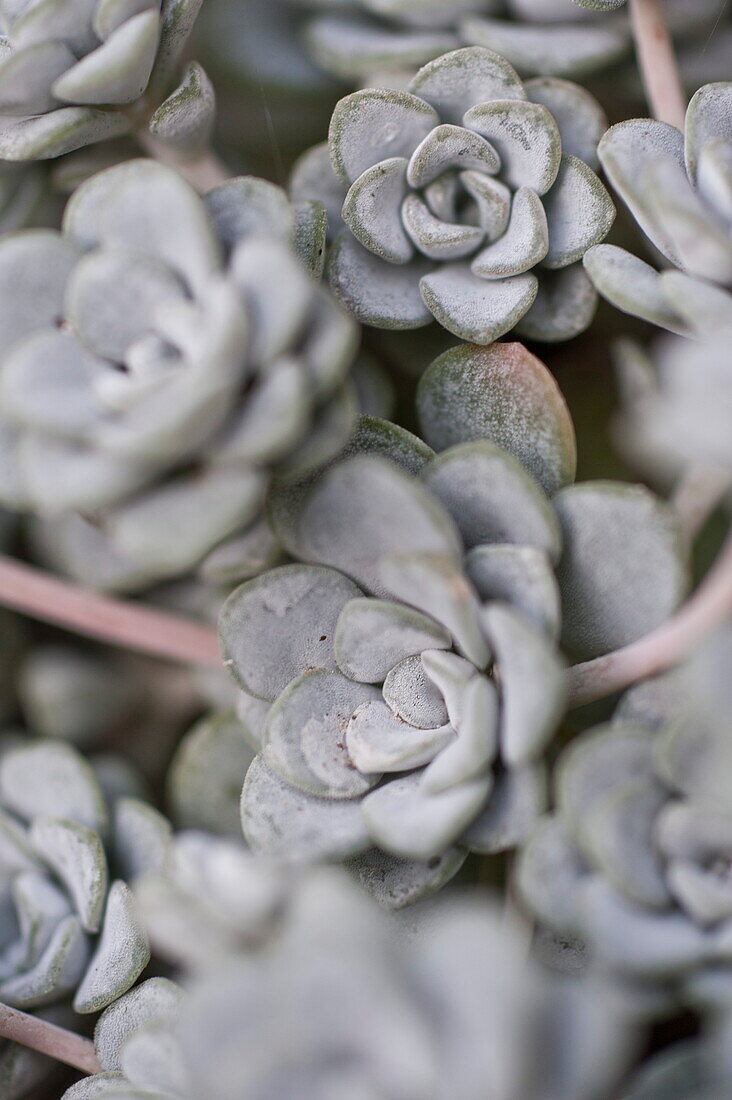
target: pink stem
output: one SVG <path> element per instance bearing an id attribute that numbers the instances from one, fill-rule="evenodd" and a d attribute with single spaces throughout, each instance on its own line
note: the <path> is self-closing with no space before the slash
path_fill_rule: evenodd
<path id="1" fill-rule="evenodd" d="M 10 558 L 0 555 L 0 604 L 33 617 L 99 640 L 171 660 L 210 666 L 221 667 L 216 631 L 207 625 L 137 603 L 113 598 L 93 592 Z"/>
<path id="2" fill-rule="evenodd" d="M 97 1059 L 93 1043 L 79 1035 L 41 1019 L 0 1003 L 0 1036 L 46 1055 L 82 1071 L 87 1074 L 101 1073 L 102 1069 Z"/>
<path id="3" fill-rule="evenodd" d="M 575 707 L 603 698 L 644 679 L 669 669 L 685 658 L 699 642 L 732 615 L 732 533 L 730 533 L 714 564 L 700 585 L 678 613 L 646 636 L 620 649 L 591 661 L 576 665 L 567 671 L 570 706 Z"/>
<path id="4" fill-rule="evenodd" d="M 637 57 L 649 106 L 655 118 L 668 123 L 684 131 L 686 102 L 675 53 L 667 23 L 662 0 L 630 0 L 630 12 Z"/>

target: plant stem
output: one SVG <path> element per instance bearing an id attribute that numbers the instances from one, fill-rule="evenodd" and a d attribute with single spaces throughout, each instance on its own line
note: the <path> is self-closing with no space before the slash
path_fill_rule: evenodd
<path id="1" fill-rule="evenodd" d="M 702 639 L 732 616 L 732 532 L 730 532 L 714 564 L 705 578 L 683 607 L 661 626 L 644 637 L 622 648 L 591 661 L 576 665 L 568 670 L 569 703 L 572 708 L 606 697 L 639 681 L 669 669 L 685 658 Z"/>
<path id="2" fill-rule="evenodd" d="M 195 160 L 187 160 L 177 157 L 173 151 L 155 139 L 148 131 L 143 129 L 137 133 L 138 140 L 149 155 L 160 162 L 175 168 L 199 193 L 203 194 L 230 179 L 230 174 L 215 154 L 209 148 Z"/>
<path id="3" fill-rule="evenodd" d="M 0 1036 L 39 1052 L 89 1074 L 100 1073 L 102 1068 L 97 1060 L 93 1043 L 79 1035 L 39 1018 L 25 1013 L 0 1003 Z"/>
<path id="4" fill-rule="evenodd" d="M 663 7 L 663 0 L 630 0 L 630 12 L 637 57 L 649 106 L 656 119 L 673 125 L 683 132 L 686 108 L 686 99 L 680 77 L 676 58 Z"/>
<path id="5" fill-rule="evenodd" d="M 93 592 L 10 558 L 0 555 L 0 604 L 39 619 L 99 640 L 171 660 L 219 667 L 221 663 L 215 629 L 206 625 L 138 603 L 113 598 Z"/>

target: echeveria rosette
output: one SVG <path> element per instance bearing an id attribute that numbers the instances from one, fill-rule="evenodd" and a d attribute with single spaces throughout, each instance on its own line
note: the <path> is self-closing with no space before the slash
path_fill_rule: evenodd
<path id="1" fill-rule="evenodd" d="M 173 92 L 178 60 L 199 9 L 201 0 L 134 0 L 128 3 L 111 0 L 69 0 L 62 5 L 43 0 L 28 0 L 3 6 L 0 66 L 0 116 L 5 120 L 0 129 L 0 159 L 12 161 L 46 160 L 93 143 L 149 126 L 153 135 L 191 156 L 209 136 L 213 115 L 213 92 L 204 71 L 194 62 L 187 67 L 180 86 Z"/>
<path id="2" fill-rule="evenodd" d="M 51 517 L 78 511 L 94 521 L 96 540 L 104 540 L 116 584 L 130 574 L 138 585 L 189 571 L 212 553 L 226 571 L 233 537 L 257 544 L 263 495 L 272 472 L 297 475 L 341 449 L 355 420 L 355 402 L 347 377 L 355 352 L 356 326 L 317 282 L 300 257 L 317 260 L 320 230 L 317 207 L 293 208 L 279 187 L 251 177 L 236 178 L 200 197 L 173 169 L 142 159 L 109 168 L 81 185 L 67 205 L 62 232 L 30 231 L 7 237 L 0 245 L 2 430 L 8 454 L 1 481 L 6 504 Z M 202 565 L 208 576 L 217 574 L 216 565 Z"/>
<path id="3" fill-rule="evenodd" d="M 59 1006 L 67 1026 L 82 1025 L 73 1013 L 94 1014 L 112 1003 L 134 984 L 150 959 L 150 951 L 128 883 L 142 871 L 161 868 L 167 849 L 169 826 L 156 810 L 136 797 L 105 793 L 91 765 L 68 744 L 54 740 L 30 740 L 7 736 L 0 751 L 0 1001 L 27 1011 Z M 18 1058 L 13 1044 L 0 1045 L 0 1079 L 12 1095 L 23 1095 L 24 1075 L 35 1071 Z"/>
<path id="4" fill-rule="evenodd" d="M 622 248 L 601 244 L 589 250 L 583 263 L 600 293 L 619 309 L 678 334 L 705 338 L 732 324 L 732 82 L 705 85 L 695 93 L 687 110 L 684 134 L 669 124 L 648 119 L 632 119 L 612 126 L 599 144 L 598 153 L 606 174 L 653 247 L 670 266 L 660 271 Z"/>
<path id="5" fill-rule="evenodd" d="M 154 1097 L 158 1100 L 230 1100 L 231 1096 L 322 1099 L 332 1096 L 472 1100 L 488 1095 L 527 1100 L 584 1100 L 609 1094 L 626 1065 L 631 1049 L 622 1015 L 603 992 L 580 982 L 570 986 L 550 980 L 526 957 L 519 930 L 489 899 L 479 895 L 443 900 L 413 932 L 386 914 L 334 868 L 310 869 L 291 887 L 263 950 L 257 941 L 215 956 L 204 974 L 186 972 L 184 991 L 154 978 L 105 1012 L 97 1028 L 94 1046 L 105 1073 L 80 1081 L 64 1094 L 64 1100 L 111 1100 L 115 1096 Z M 230 878 L 234 888 L 245 880 Z"/>
<path id="6" fill-rule="evenodd" d="M 472 47 L 448 53 L 420 69 L 407 92 L 369 88 L 344 97 L 335 108 L 329 135 L 330 159 L 341 186 L 334 185 L 320 153 L 321 179 L 312 179 L 319 162 L 311 157 L 296 169 L 292 192 L 298 197 L 311 190 L 331 207 L 341 198 L 344 225 L 329 248 L 328 279 L 335 294 L 361 322 L 386 329 L 415 329 L 436 320 L 450 332 L 473 343 L 487 345 L 511 329 L 536 339 L 559 341 L 585 330 L 594 312 L 596 295 L 579 262 L 587 249 L 604 238 L 614 220 L 614 206 L 598 177 L 572 149 L 592 150 L 598 122 L 598 109 L 587 93 L 564 82 L 525 86 L 509 63 L 484 47 Z M 556 119 L 544 102 L 558 98 L 563 106 Z"/>
<path id="7" fill-rule="evenodd" d="M 268 512 L 279 539 L 293 557 L 305 562 L 272 569 L 234 591 L 221 610 L 220 633 L 224 660 L 243 690 L 239 716 L 261 750 L 248 772 L 242 797 L 243 831 L 253 849 L 290 860 L 356 858 L 352 866 L 368 886 L 390 905 L 406 905 L 454 875 L 469 850 L 491 854 L 513 846 L 526 835 L 545 801 L 541 757 L 564 709 L 564 675 L 558 640 L 576 656 L 593 656 L 636 638 L 664 619 L 682 598 L 685 582 L 683 548 L 669 511 L 643 489 L 606 483 L 573 485 L 575 458 L 573 427 L 558 389 L 543 365 L 518 344 L 454 348 L 434 363 L 422 379 L 418 403 L 424 436 L 441 454 L 392 425 L 364 422 L 346 457 L 312 481 L 300 499 L 284 491 L 276 495 Z"/>
<path id="8" fill-rule="evenodd" d="M 556 774 L 557 812 L 541 824 L 523 849 L 518 866 L 518 883 L 525 900 L 543 923 L 561 936 L 578 936 L 587 943 L 592 963 L 630 988 L 653 991 L 652 1009 L 658 1009 L 657 995 L 710 1004 L 718 999 L 720 987 L 729 996 L 729 968 L 732 957 L 732 798 L 732 757 L 728 741 L 728 713 L 705 722 L 690 704 L 691 692 L 687 676 L 678 674 L 639 686 L 625 697 L 612 723 L 583 734 L 561 755 Z M 725 653 L 728 669 L 729 641 Z"/>

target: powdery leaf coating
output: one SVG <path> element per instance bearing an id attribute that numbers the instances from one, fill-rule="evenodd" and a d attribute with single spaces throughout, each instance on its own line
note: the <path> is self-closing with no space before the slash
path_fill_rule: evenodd
<path id="1" fill-rule="evenodd" d="M 598 152 L 608 178 L 625 201 L 639 226 L 665 259 L 686 276 L 690 295 L 680 294 L 678 283 L 666 283 L 653 268 L 617 249 L 592 249 L 587 259 L 587 270 L 601 293 L 622 310 L 640 316 L 674 332 L 706 337 L 710 330 L 704 319 L 704 305 L 697 314 L 693 302 L 698 299 L 703 303 L 711 289 L 714 309 L 714 291 L 726 289 L 732 282 L 732 238 L 730 234 L 732 142 L 729 120 L 732 83 L 722 82 L 704 85 L 695 94 L 687 110 L 685 132 L 651 119 L 632 119 L 611 127 L 599 143 Z"/>
<path id="2" fill-rule="evenodd" d="M 555 381 L 541 362 L 520 344 L 510 343 L 483 349 L 464 345 L 450 349 L 434 360 L 422 377 L 417 391 L 417 408 L 422 432 L 429 443 L 438 451 L 475 439 L 489 439 L 519 459 L 550 495 L 574 479 L 576 464 L 576 446 L 573 426 L 564 400 Z"/>
<path id="3" fill-rule="evenodd" d="M 225 602 L 219 620 L 221 647 L 225 665 L 245 690 L 259 698 L 272 702 L 294 677 L 312 668 L 335 668 L 334 641 L 335 626 L 341 611 L 348 601 L 362 594 L 348 578 L 314 566 L 292 565 L 281 567 L 241 585 Z M 268 651 L 262 652 L 257 643 L 248 641 L 258 636 L 262 629 L 268 638 Z M 322 615 L 324 599 L 330 607 L 330 614 Z"/>
<path id="4" fill-rule="evenodd" d="M 501 756 L 508 766 L 524 766 L 535 758 L 551 736 L 563 713 L 565 700 L 564 670 L 550 643 L 509 606 L 497 603 L 483 608 L 482 617 L 487 636 L 500 668 L 502 699 L 502 721 Z"/>
<path id="5" fill-rule="evenodd" d="M 365 169 L 370 168 L 374 163 L 388 158 L 410 156 L 418 144 L 440 122 L 437 113 L 419 97 L 402 92 L 385 89 L 367 89 L 340 100 L 332 116 L 329 133 L 329 144 L 334 171 L 344 182 L 353 183 Z"/>
<path id="6" fill-rule="evenodd" d="M 314 669 L 291 681 L 272 706 L 263 733 L 263 758 L 270 768 L 299 789 L 320 797 L 348 799 L 358 797 L 375 784 L 379 777 L 365 777 L 353 765 L 346 748 L 346 729 L 350 717 L 359 706 L 379 698 L 378 689 L 349 680 L 339 672 Z"/>
<path id="7" fill-rule="evenodd" d="M 467 851 L 453 846 L 437 857 L 428 861 L 407 861 L 373 849 L 352 860 L 346 865 L 374 898 L 388 909 L 400 909 L 414 904 L 422 898 L 433 894 L 454 877 L 466 859 Z"/>
<path id="8" fill-rule="evenodd" d="M 22 429 L 16 443 L 29 505 L 37 512 L 65 515 L 73 511 L 94 512 L 96 551 L 121 558 L 119 584 L 133 584 L 137 569 L 145 582 L 186 573 L 207 562 L 208 554 L 260 519 L 265 489 L 274 472 L 296 478 L 331 458 L 348 440 L 356 415 L 355 397 L 345 378 L 356 351 L 356 327 L 302 265 L 294 247 L 295 211 L 281 188 L 250 177 L 229 180 L 202 200 L 178 172 L 152 160 L 121 162 L 81 183 L 64 212 L 63 234 L 23 234 L 0 249 L 0 282 L 15 299 L 5 331 L 3 422 Z M 118 570 L 111 567 L 103 575 L 112 583 Z M 32 296 L 36 317 L 27 314 Z"/>
<path id="9" fill-rule="evenodd" d="M 103 1012 L 96 1024 L 94 1034 L 95 1051 L 104 1071 L 115 1072 L 121 1071 L 120 1052 L 127 1037 L 149 1020 L 160 1019 L 175 1019 L 183 996 L 180 987 L 166 978 L 156 977 L 147 980 L 120 998 Z"/>
<path id="10" fill-rule="evenodd" d="M 498 543 L 525 544 L 544 551 L 552 560 L 556 560 L 560 554 L 561 537 L 558 523 L 547 497 L 521 464 L 504 450 L 485 439 L 479 439 L 474 442 L 459 444 L 444 451 L 429 462 L 423 469 L 421 477 L 451 515 L 461 533 L 466 549 Z"/>
<path id="11" fill-rule="evenodd" d="M 231 714 L 223 713 L 201 719 L 182 740 L 170 765 L 167 779 L 171 816 L 179 828 L 198 829 L 216 834 L 239 836 L 241 831 L 239 805 L 242 782 L 255 753 L 246 740 L 242 725 Z"/>
<path id="12" fill-rule="evenodd" d="M 388 673 L 383 685 L 383 697 L 395 715 L 403 721 L 419 729 L 435 729 L 447 723 L 448 716 L 444 701 L 440 693 L 426 674 L 421 659 L 421 655 L 417 654 L 406 658 L 393 666 Z"/>
<path id="13" fill-rule="evenodd" d="M 3 753 L 0 759 L 0 802 L 26 821 L 46 815 L 69 819 L 103 834 L 107 825 L 107 813 L 101 790 L 88 763 L 68 745 L 53 742 L 39 742 Z"/>
<path id="14" fill-rule="evenodd" d="M 133 129 L 134 119 L 125 110 L 144 96 L 149 111 L 164 97 L 174 83 L 178 57 L 200 6 L 197 0 L 146 0 L 129 3 L 92 2 L 54 6 L 42 3 L 12 6 L 5 15 L 3 56 L 0 62 L 0 114 L 10 118 L 2 133 L 2 155 L 9 159 L 27 160 L 51 158 Z M 202 112 L 188 94 L 186 98 L 191 118 L 179 121 L 179 128 L 194 130 Z"/>
<path id="15" fill-rule="evenodd" d="M 375 700 L 363 704 L 355 710 L 349 721 L 346 734 L 346 744 L 350 758 L 359 770 L 368 774 L 406 770 L 428 764 L 436 754 L 455 738 L 454 730 L 448 725 L 435 729 L 430 728 L 424 729 L 417 728 L 395 714 L 391 706 L 384 701 Z"/>
<path id="16" fill-rule="evenodd" d="M 391 668 L 400 661 L 425 649 L 448 649 L 451 644 L 449 636 L 440 625 L 413 609 L 384 600 L 357 598 L 346 604 L 337 621 L 334 643 L 335 655 L 338 666 L 344 674 L 365 683 L 382 683 Z"/>
<path id="17" fill-rule="evenodd" d="M 346 858 L 366 849 L 369 844 L 368 833 L 362 818 L 360 802 L 352 800 L 338 800 L 316 797 L 292 787 L 268 768 L 261 758 L 257 757 L 248 770 L 242 793 L 242 825 L 245 838 L 255 852 L 265 855 L 285 858 L 292 861 L 334 860 Z"/>
<path id="18" fill-rule="evenodd" d="M 329 140 L 332 164 L 343 185 L 339 212 L 338 191 L 326 169 L 322 149 L 312 151 L 295 169 L 294 193 L 311 199 L 320 195 L 336 215 L 327 276 L 334 292 L 361 323 L 401 331 L 423 326 L 433 318 L 459 338 L 486 346 L 516 326 L 533 305 L 546 269 L 560 269 L 580 260 L 587 248 L 603 239 L 612 224 L 615 209 L 601 181 L 572 150 L 589 151 L 592 160 L 602 121 L 602 111 L 587 94 L 564 82 L 551 83 L 532 100 L 506 59 L 476 45 L 447 53 L 424 66 L 410 83 L 411 93 L 369 86 L 342 99 L 334 110 Z M 588 324 L 592 314 L 559 302 L 557 307 L 571 313 L 574 324 L 544 325 L 554 341 L 577 333 L 583 317 Z M 564 153 L 560 129 L 542 98 L 556 102 L 570 145 Z M 565 282 L 555 282 L 553 296 L 562 300 Z M 577 126 L 572 128 L 572 98 L 577 102 Z"/>
<path id="19" fill-rule="evenodd" d="M 300 555 L 348 573 L 358 583 L 378 594 L 381 587 L 380 572 L 389 554 L 410 551 L 444 556 L 447 561 L 459 562 L 461 541 L 450 520 L 423 486 L 387 460 L 369 453 L 342 461 L 318 479 L 300 516 Z"/>
<path id="20" fill-rule="evenodd" d="M 422 779 L 426 772 L 417 771 L 396 779 L 368 794 L 361 804 L 363 816 L 372 839 L 388 852 L 411 859 L 430 860 L 440 855 L 461 833 L 484 803 L 493 783 L 490 774 L 436 794 L 427 793 L 422 784 Z"/>
<path id="21" fill-rule="evenodd" d="M 134 899 L 128 886 L 120 880 L 113 882 L 109 890 L 103 924 L 97 945 L 83 979 L 78 986 L 74 999 L 74 1007 L 77 1012 L 84 1013 L 96 1012 L 106 1007 L 127 991 L 146 967 L 150 958 L 149 945 L 135 909 Z"/>
<path id="22" fill-rule="evenodd" d="M 511 604 L 533 625 L 554 641 L 559 637 L 561 625 L 561 602 L 559 590 L 550 559 L 544 551 L 529 545 L 499 545 L 478 545 L 466 555 L 466 571 L 482 600 L 499 600 Z"/>
<path id="23" fill-rule="evenodd" d="M 577 658 L 591 658 L 634 641 L 665 621 L 683 599 L 688 583 L 686 551 L 674 513 L 643 487 L 610 482 L 592 482 L 563 489 L 553 500 L 563 531 L 563 553 L 558 569 L 563 611 L 562 645 Z"/>
<path id="24" fill-rule="evenodd" d="M 72 821 L 47 817 L 36 817 L 32 823 L 29 835 L 36 851 L 68 890 L 84 927 L 89 932 L 98 932 L 108 887 L 106 858 L 100 838 L 94 830 Z"/>

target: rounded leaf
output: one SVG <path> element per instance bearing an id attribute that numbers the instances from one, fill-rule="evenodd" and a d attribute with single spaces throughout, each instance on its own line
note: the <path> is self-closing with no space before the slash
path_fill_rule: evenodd
<path id="1" fill-rule="evenodd" d="M 361 595 L 355 584 L 334 570 L 298 564 L 279 567 L 240 585 L 225 601 L 219 617 L 219 636 L 225 665 L 244 690 L 258 698 L 272 702 L 292 680 L 309 669 L 320 668 L 335 669 L 334 638 L 336 623 L 343 608 L 352 599 Z"/>
<path id="2" fill-rule="evenodd" d="M 563 489 L 553 500 L 563 533 L 563 551 L 557 574 L 562 597 L 563 647 L 574 656 L 585 660 L 626 645 L 659 626 L 677 608 L 688 588 L 687 549 L 675 512 L 644 487 L 599 480 Z"/>
<path id="3" fill-rule="evenodd" d="M 519 343 L 510 343 L 484 349 L 462 345 L 448 350 L 432 362 L 420 381 L 417 394 L 417 409 L 424 438 L 438 451 L 472 440 L 489 439 L 519 459 L 549 494 L 573 481 L 576 467 L 576 445 L 573 425 L 564 399 L 554 379 L 545 366 Z"/>

